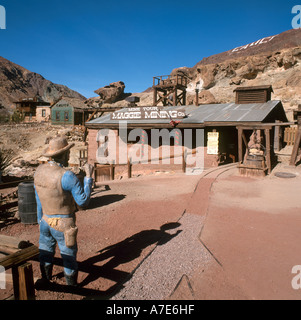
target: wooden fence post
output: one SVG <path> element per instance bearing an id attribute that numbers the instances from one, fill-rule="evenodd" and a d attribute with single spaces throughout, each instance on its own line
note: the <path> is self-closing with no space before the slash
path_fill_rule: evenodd
<path id="1" fill-rule="evenodd" d="M 110 172 L 111 176 L 110 175 L 111 180 L 114 180 L 115 174 L 115 166 L 114 161 L 110 166 L 110 170 L 111 168 Z"/>
<path id="2" fill-rule="evenodd" d="M 33 275 L 32 264 L 28 262 L 18 267 L 19 279 L 19 300 L 35 300 L 35 293 Z"/>
<path id="3" fill-rule="evenodd" d="M 183 149 L 182 158 L 182 170 L 185 174 L 186 170 L 186 163 L 187 151 L 184 147 Z"/>
<path id="4" fill-rule="evenodd" d="M 132 176 L 132 167 L 131 158 L 129 158 L 128 161 L 127 166 L 128 164 L 128 178 L 131 178 Z"/>

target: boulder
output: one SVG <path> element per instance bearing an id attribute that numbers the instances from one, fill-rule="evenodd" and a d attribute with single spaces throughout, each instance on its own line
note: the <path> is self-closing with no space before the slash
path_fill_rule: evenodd
<path id="1" fill-rule="evenodd" d="M 124 92 L 125 86 L 124 82 L 120 81 L 116 82 L 114 82 L 109 85 L 98 89 L 94 91 L 97 95 L 98 94 L 102 103 L 113 103 L 124 98 Z"/>

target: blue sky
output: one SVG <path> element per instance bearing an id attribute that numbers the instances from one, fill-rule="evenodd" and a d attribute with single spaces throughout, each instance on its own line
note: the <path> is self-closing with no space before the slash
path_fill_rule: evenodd
<path id="1" fill-rule="evenodd" d="M 287 0 L 275 1 L 266 0 L 238 1 L 151 0 L 105 1 L 51 0 L 0 0 L 0 4 L 6 8 L 7 30 L 0 30 L 0 55 L 7 59 L 43 76 L 54 83 L 63 84 L 79 92 L 88 98 L 96 95 L 93 91 L 115 81 L 125 81 L 125 92 L 141 92 L 152 85 L 152 77 L 169 74 L 174 68 L 185 66 L 191 67 L 204 58 L 257 40 L 266 36 L 275 35 L 292 28 L 291 21 L 294 16 L 291 12 L 293 6 L 301 3 Z"/>

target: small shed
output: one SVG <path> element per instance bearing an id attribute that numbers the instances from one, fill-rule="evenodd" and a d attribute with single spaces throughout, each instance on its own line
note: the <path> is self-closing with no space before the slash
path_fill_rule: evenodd
<path id="1" fill-rule="evenodd" d="M 236 101 L 234 101 L 238 104 L 259 103 L 264 103 L 270 100 L 271 100 L 271 95 L 273 91 L 272 86 L 270 85 L 264 85 L 260 86 L 242 87 L 237 87 L 234 91 L 236 94 Z"/>
<path id="2" fill-rule="evenodd" d="M 63 97 L 53 105 L 51 109 L 51 120 L 52 124 L 57 125 L 83 125 L 85 122 L 94 111 L 94 109 L 87 107 L 83 100 L 77 98 Z"/>

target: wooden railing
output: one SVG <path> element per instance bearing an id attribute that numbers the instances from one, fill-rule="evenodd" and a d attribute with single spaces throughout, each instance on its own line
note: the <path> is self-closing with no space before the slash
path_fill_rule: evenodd
<path id="1" fill-rule="evenodd" d="M 190 80 L 187 76 L 179 74 L 175 74 L 177 75 L 165 75 L 161 76 L 153 77 L 153 86 L 171 86 L 180 85 L 186 87 L 187 87 L 187 85 Z"/>

